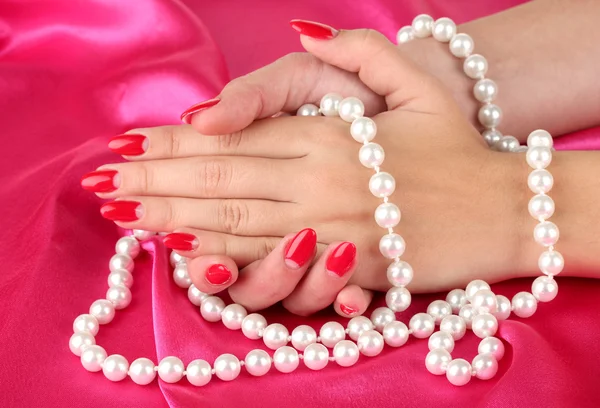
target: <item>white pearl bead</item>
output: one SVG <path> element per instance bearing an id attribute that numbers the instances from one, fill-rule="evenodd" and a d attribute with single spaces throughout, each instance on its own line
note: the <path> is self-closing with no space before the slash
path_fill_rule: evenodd
<path id="1" fill-rule="evenodd" d="M 124 269 L 119 269 L 110 273 L 107 280 L 108 282 L 108 286 L 111 287 L 119 285 L 125 286 L 130 289 L 133 284 L 133 278 L 132 274 L 128 271 Z"/>
<path id="2" fill-rule="evenodd" d="M 444 349 L 450 353 L 453 351 L 455 344 L 454 340 L 451 334 L 443 331 L 438 331 L 440 332 L 433 333 L 430 337 L 428 341 L 428 347 L 430 351 L 437 349 Z"/>
<path id="3" fill-rule="evenodd" d="M 81 356 L 82 351 L 87 347 L 96 344 L 95 339 L 93 335 L 87 332 L 78 332 L 73 334 L 70 338 L 69 343 L 69 347 L 72 353 L 77 356 Z"/>
<path id="4" fill-rule="evenodd" d="M 90 314 L 82 314 L 77 317 L 74 321 L 73 325 L 73 329 L 74 333 L 88 333 L 92 335 L 92 336 L 96 336 L 98 332 L 99 328 L 99 323 L 95 317 Z"/>
<path id="5" fill-rule="evenodd" d="M 465 335 L 467 327 L 466 321 L 462 317 L 454 315 L 449 315 L 442 320 L 440 324 L 440 331 L 450 334 L 455 341 L 461 339 Z"/>
<path id="6" fill-rule="evenodd" d="M 544 276 L 540 276 L 533 281 L 532 288 L 532 293 L 537 300 L 541 302 L 548 302 L 552 300 L 557 296 L 558 292 L 558 286 L 556 281 L 552 277 Z"/>
<path id="7" fill-rule="evenodd" d="M 492 354 L 487 353 L 485 354 L 479 354 L 473 359 L 472 366 L 473 369 L 477 378 L 483 380 L 488 380 L 494 377 L 498 370 L 498 363 Z"/>
<path id="8" fill-rule="evenodd" d="M 394 193 L 395 189 L 395 181 L 394 177 L 390 174 L 386 172 L 380 172 L 375 174 L 370 178 L 369 185 L 369 189 L 372 194 L 376 197 L 381 198 L 388 197 Z"/>
<path id="9" fill-rule="evenodd" d="M 319 334 L 320 339 L 321 343 L 327 347 L 333 347 L 339 342 L 345 339 L 346 334 L 344 328 L 340 323 L 336 322 L 326 322 L 321 328 Z"/>
<path id="10" fill-rule="evenodd" d="M 435 324 L 440 324 L 443 318 L 452 314 L 452 309 L 451 305 L 447 302 L 442 300 L 436 300 L 428 305 L 427 309 L 427 313 L 434 318 Z"/>
<path id="11" fill-rule="evenodd" d="M 189 286 L 188 291 L 188 298 L 192 304 L 196 306 L 200 306 L 203 300 L 209 296 L 209 295 L 199 290 L 198 290 L 193 284 Z"/>
<path id="12" fill-rule="evenodd" d="M 341 95 L 334 93 L 329 93 L 324 95 L 320 102 L 320 112 L 325 116 L 338 116 L 339 105 L 343 98 Z"/>
<path id="13" fill-rule="evenodd" d="M 545 219 L 549 218 L 554 214 L 555 208 L 555 204 L 552 198 L 544 194 L 538 194 L 531 198 L 528 205 L 528 209 L 531 216 L 536 219 Z"/>
<path id="14" fill-rule="evenodd" d="M 466 360 L 462 359 L 455 359 L 448 363 L 446 373 L 446 377 L 450 383 L 456 386 L 461 386 L 465 385 L 470 382 L 471 378 L 471 366 Z"/>
<path id="15" fill-rule="evenodd" d="M 169 356 L 162 359 L 158 365 L 158 374 L 161 380 L 168 383 L 175 383 L 179 381 L 183 376 L 184 369 L 184 365 L 182 361 L 178 358 L 173 356 Z"/>
<path id="16" fill-rule="evenodd" d="M 488 63 L 486 59 L 481 55 L 477 54 L 473 54 L 466 58 L 463 65 L 463 69 L 465 73 L 469 78 L 476 79 L 480 79 L 484 77 L 487 72 L 488 68 Z"/>
<path id="17" fill-rule="evenodd" d="M 465 294 L 466 293 L 467 301 L 472 301 L 475 294 L 481 290 L 490 290 L 490 287 L 488 283 L 482 280 L 477 279 L 472 281 L 466 286 Z"/>
<path id="18" fill-rule="evenodd" d="M 377 331 L 381 332 L 386 325 L 396 320 L 395 312 L 386 307 L 379 307 L 374 310 L 371 315 L 370 319 L 374 326 Z"/>
<path id="19" fill-rule="evenodd" d="M 375 211 L 375 218 L 376 222 L 380 227 L 385 228 L 392 228 L 398 225 L 400 221 L 401 217 L 401 213 L 399 208 L 394 204 L 389 202 L 380 204 Z"/>
<path id="20" fill-rule="evenodd" d="M 548 132 L 544 130 L 539 129 L 534 131 L 528 136 L 527 143 L 529 147 L 542 147 L 553 148 L 553 138 Z"/>
<path id="21" fill-rule="evenodd" d="M 449 42 L 456 33 L 456 24 L 449 18 L 444 17 L 435 21 L 433 25 L 432 32 L 433 37 L 438 41 L 443 42 Z"/>
<path id="22" fill-rule="evenodd" d="M 224 326 L 231 330 L 237 330 L 241 328 L 243 320 L 248 314 L 245 308 L 238 304 L 232 303 L 224 308 L 221 314 L 221 318 L 223 322 Z"/>
<path id="23" fill-rule="evenodd" d="M 450 304 L 453 313 L 457 314 L 461 307 L 467 304 L 466 292 L 461 289 L 454 289 L 447 294 L 446 301 Z"/>
<path id="24" fill-rule="evenodd" d="M 221 314 L 225 307 L 225 303 L 221 298 L 214 296 L 209 296 L 203 300 L 200 307 L 200 311 L 202 316 L 206 321 L 211 322 L 217 322 L 221 320 Z"/>
<path id="25" fill-rule="evenodd" d="M 470 304 L 468 304 L 464 306 L 459 310 L 459 315 L 465 322 L 468 329 L 472 328 L 472 321 L 473 317 L 477 314 L 476 312 Z"/>
<path id="26" fill-rule="evenodd" d="M 313 104 L 304 104 L 297 110 L 296 115 L 297 116 L 319 116 L 319 107 Z"/>
<path id="27" fill-rule="evenodd" d="M 516 149 L 520 147 L 520 142 L 513 136 L 503 136 L 501 140 L 493 147 L 497 150 L 503 152 L 512 152 L 516 151 Z"/>
<path id="28" fill-rule="evenodd" d="M 191 279 L 188 272 L 188 268 L 186 263 L 180 263 L 175 266 L 173 273 L 173 279 L 176 285 L 184 289 L 188 289 L 192 283 Z"/>
<path id="29" fill-rule="evenodd" d="M 383 149 L 379 144 L 375 143 L 369 143 L 362 146 L 359 151 L 359 160 L 363 166 L 369 168 L 373 168 L 377 166 L 381 166 L 385 158 L 385 153 Z"/>
<path id="30" fill-rule="evenodd" d="M 112 272 L 119 269 L 125 269 L 130 272 L 132 272 L 134 268 L 134 263 L 131 257 L 124 255 L 120 254 L 116 254 L 111 257 L 109 264 L 109 270 Z"/>
<path id="31" fill-rule="evenodd" d="M 472 38 L 468 34 L 461 33 L 454 35 L 450 41 L 449 48 L 451 53 L 455 56 L 459 58 L 465 58 L 469 56 L 473 51 L 474 47 L 474 43 Z"/>
<path id="32" fill-rule="evenodd" d="M 411 294 L 406 288 L 402 287 L 391 287 L 386 294 L 386 304 L 392 311 L 397 312 L 401 312 L 405 310 L 410 306 L 411 302 Z"/>
<path id="33" fill-rule="evenodd" d="M 490 337 L 495 335 L 498 329 L 498 321 L 492 314 L 488 313 L 483 313 L 477 315 L 473 317 L 472 324 L 472 330 L 474 334 L 480 338 Z"/>
<path id="34" fill-rule="evenodd" d="M 537 309 L 537 301 L 531 293 L 527 292 L 519 292 L 513 297 L 512 302 L 512 306 L 514 314 L 522 318 L 527 318 L 533 315 Z"/>
<path id="35" fill-rule="evenodd" d="M 134 229 L 132 232 L 133 237 L 140 241 L 144 241 L 149 239 L 155 235 L 156 235 L 156 232 L 142 230 L 138 229 Z"/>
<path id="36" fill-rule="evenodd" d="M 397 44 L 402 44 L 410 41 L 414 39 L 415 38 L 414 33 L 412 26 L 405 26 L 400 29 L 397 34 L 396 37 Z"/>
<path id="37" fill-rule="evenodd" d="M 497 309 L 497 300 L 495 294 L 491 290 L 487 289 L 483 289 L 477 292 L 476 292 L 472 299 L 471 303 L 474 308 L 481 312 L 495 313 Z"/>
<path id="38" fill-rule="evenodd" d="M 156 376 L 156 373 L 154 363 L 150 360 L 146 358 L 138 358 L 132 362 L 129 368 L 129 375 L 133 382 L 139 385 L 146 385 L 152 382 Z"/>
<path id="39" fill-rule="evenodd" d="M 526 155 L 526 160 L 530 167 L 534 169 L 543 169 L 549 166 L 552 160 L 552 153 L 550 149 L 551 148 L 539 146 L 537 147 L 532 147 L 528 148 Z"/>
<path id="40" fill-rule="evenodd" d="M 487 103 L 481 107 L 478 113 L 478 120 L 484 127 L 489 128 L 493 128 L 497 127 L 500 123 L 502 119 L 502 111 L 496 104 Z"/>
<path id="41" fill-rule="evenodd" d="M 289 331 L 282 325 L 278 323 L 274 323 L 267 326 L 263 333 L 263 341 L 266 346 L 272 350 L 276 350 L 286 345 L 288 341 Z"/>
<path id="42" fill-rule="evenodd" d="M 478 353 L 481 354 L 489 353 L 493 355 L 496 360 L 499 361 L 503 358 L 505 351 L 504 345 L 501 340 L 495 337 L 489 337 L 482 339 L 478 346 Z"/>
<path id="43" fill-rule="evenodd" d="M 555 223 L 548 221 L 538 223 L 534 229 L 533 237 L 535 241 L 539 244 L 547 247 L 556 244 L 559 238 L 559 230 Z"/>
<path id="44" fill-rule="evenodd" d="M 113 304 L 109 301 L 105 299 L 101 299 L 94 301 L 90 307 L 89 312 L 90 315 L 94 316 L 101 325 L 110 323 L 114 319 L 115 313 L 115 308 Z"/>
<path id="45" fill-rule="evenodd" d="M 311 327 L 307 325 L 300 325 L 295 328 L 292 332 L 291 337 L 291 342 L 294 348 L 300 351 L 304 350 L 311 344 L 315 343 L 317 340 L 317 335 L 315 330 Z"/>
<path id="46" fill-rule="evenodd" d="M 429 315 L 425 313 L 417 313 L 410 319 L 409 323 L 409 327 L 412 332 L 413 336 L 420 339 L 429 337 L 433 332 L 435 328 L 435 323 L 433 318 Z"/>
<path id="47" fill-rule="evenodd" d="M 383 256 L 389 259 L 393 259 L 402 256 L 405 250 L 405 241 L 400 235 L 395 233 L 385 235 L 380 239 L 379 246 L 380 251 Z"/>
<path id="48" fill-rule="evenodd" d="M 121 355 L 116 354 L 108 356 L 104 361 L 102 369 L 103 373 L 107 379 L 111 381 L 116 382 L 123 380 L 127 376 L 129 365 L 128 361 Z"/>
<path id="49" fill-rule="evenodd" d="M 495 81 L 485 78 L 477 81 L 473 88 L 473 92 L 474 96 L 479 102 L 486 103 L 491 103 L 497 97 L 498 91 L 498 87 Z M 497 133 L 501 136 L 499 132 Z"/>
<path id="50" fill-rule="evenodd" d="M 496 295 L 497 309 L 493 314 L 498 320 L 506 320 L 510 316 L 511 312 L 511 308 L 512 308 L 510 300 L 506 297 L 501 295 Z"/>
<path id="51" fill-rule="evenodd" d="M 267 325 L 266 319 L 261 315 L 257 313 L 252 313 L 247 316 L 243 319 L 241 329 L 244 335 L 249 339 L 258 339 L 261 337 L 264 330 Z"/>
<path id="52" fill-rule="evenodd" d="M 231 381 L 238 377 L 241 370 L 241 365 L 239 359 L 235 356 L 231 354 L 222 354 L 215 360 L 214 365 L 215 375 L 223 381 Z"/>
<path id="53" fill-rule="evenodd" d="M 348 331 L 348 335 L 352 340 L 356 341 L 361 334 L 366 331 L 370 330 L 374 328 L 373 324 L 367 317 L 363 316 L 358 316 L 349 320 L 347 325 Z"/>
<path id="54" fill-rule="evenodd" d="M 438 375 L 443 375 L 446 371 L 448 365 L 452 359 L 452 358 L 449 352 L 443 349 L 436 349 L 430 351 L 427 355 L 425 359 L 425 364 L 426 368 L 431 374 Z"/>
<path id="55" fill-rule="evenodd" d="M 541 193 L 546 193 L 552 189 L 553 183 L 553 177 L 550 172 L 544 169 L 539 169 L 531 172 L 528 177 L 528 185 L 531 191 L 538 194 Z"/>
<path id="56" fill-rule="evenodd" d="M 501 140 L 503 136 L 502 133 L 494 129 L 487 129 L 482 133 L 484 140 L 490 148 L 494 146 Z"/>
<path id="57" fill-rule="evenodd" d="M 115 246 L 115 253 L 128 256 L 134 259 L 139 255 L 141 248 L 139 242 L 136 238 L 129 236 L 124 236 L 118 240 Z"/>
<path id="58" fill-rule="evenodd" d="M 187 259 L 176 252 L 174 251 L 172 251 L 170 255 L 170 263 L 172 267 L 174 267 L 179 264 L 182 263 L 187 263 Z"/>
<path id="59" fill-rule="evenodd" d="M 387 276 L 388 280 L 392 285 L 397 287 L 402 286 L 406 286 L 412 281 L 414 274 L 412 267 L 407 262 L 403 261 L 396 261 L 388 266 L 387 271 Z"/>
<path id="60" fill-rule="evenodd" d="M 107 356 L 106 351 L 101 346 L 95 345 L 91 345 L 84 348 L 81 354 L 80 360 L 83 367 L 88 371 L 93 372 L 99 372 L 102 368 L 102 364 Z"/>
<path id="61" fill-rule="evenodd" d="M 354 365 L 358 361 L 359 355 L 359 351 L 357 346 L 354 342 L 347 340 L 342 340 L 335 345 L 333 351 L 333 356 L 337 364 L 343 367 L 348 367 Z"/>
<path id="62" fill-rule="evenodd" d="M 397 321 L 388 323 L 383 330 L 383 337 L 386 343 L 387 344 L 392 347 L 399 347 L 405 344 L 409 337 L 409 331 L 407 326 L 403 322 Z"/>
<path id="63" fill-rule="evenodd" d="M 326 367 L 329 361 L 329 353 L 326 347 L 321 344 L 315 343 L 307 346 L 303 354 L 303 359 L 305 364 L 309 369 L 314 370 L 320 370 Z"/>
<path id="64" fill-rule="evenodd" d="M 543 273 L 550 276 L 555 276 L 562 272 L 564 265 L 564 258 L 559 252 L 555 251 L 544 251 L 540 256 L 538 260 L 538 266 Z"/>
<path id="65" fill-rule="evenodd" d="M 369 142 L 374 139 L 377 133 L 377 127 L 375 122 L 371 118 L 365 117 L 358 117 L 357 119 L 353 120 L 350 129 L 350 133 L 354 140 L 360 143 Z M 344 106 L 342 104 L 342 109 Z"/>
<path id="66" fill-rule="evenodd" d="M 376 356 L 380 354 L 383 349 L 384 345 L 384 340 L 382 335 L 378 332 L 374 330 L 367 330 L 362 333 L 357 340 L 357 344 L 360 352 L 364 355 L 370 357 Z"/>
<path id="67" fill-rule="evenodd" d="M 412 26 L 414 33 L 415 37 L 420 38 L 426 38 L 432 34 L 432 29 L 434 21 L 432 17 L 428 15 L 424 14 L 420 14 L 415 17 L 412 22 Z"/>
<path id="68" fill-rule="evenodd" d="M 266 374 L 270 371 L 272 364 L 271 358 L 267 352 L 259 349 L 256 349 L 249 352 L 246 356 L 244 361 L 246 369 L 251 375 L 256 376 L 262 376 Z"/>
<path id="69" fill-rule="evenodd" d="M 291 347 L 287 346 L 283 346 L 276 350 L 273 356 L 273 364 L 277 370 L 283 373 L 290 373 L 294 371 L 298 367 L 299 363 L 299 356 L 297 350 Z"/>
<path id="70" fill-rule="evenodd" d="M 115 310 L 120 310 L 125 308 L 131 303 L 132 299 L 132 295 L 130 289 L 123 285 L 116 285 L 108 289 L 106 295 L 106 299 L 110 301 L 114 306 Z"/>
<path id="71" fill-rule="evenodd" d="M 362 102 L 358 98 L 354 97 L 349 97 L 342 99 L 339 103 L 339 107 L 338 112 L 341 119 L 347 122 L 352 122 L 364 115 L 364 106 Z"/>
<path id="72" fill-rule="evenodd" d="M 192 385 L 197 386 L 203 386 L 209 383 L 212 378 L 212 369 L 210 365 L 207 361 L 200 359 L 196 359 L 189 363 L 186 369 L 186 375 L 187 379 Z"/>

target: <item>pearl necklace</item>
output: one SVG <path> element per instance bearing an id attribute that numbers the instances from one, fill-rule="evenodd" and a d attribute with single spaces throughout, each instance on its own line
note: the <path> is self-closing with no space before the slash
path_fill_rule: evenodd
<path id="1" fill-rule="evenodd" d="M 369 182 L 370 192 L 384 201 L 375 209 L 375 221 L 388 232 L 380 239 L 379 248 L 383 256 L 394 261 L 387 269 L 387 276 L 392 287 L 386 294 L 386 307 L 375 308 L 370 319 L 360 316 L 349 319 L 346 330 L 339 322 L 329 322 L 320 327 L 319 336 L 311 326 L 300 325 L 290 333 L 283 325 L 276 323 L 268 325 L 266 319 L 258 313 L 248 314 L 243 306 L 236 304 L 225 305 L 222 299 L 200 292 L 192 283 L 188 275 L 186 259 L 174 252 L 170 255 L 174 281 L 179 287 L 187 289 L 190 302 L 199 307 L 202 317 L 209 322 L 221 321 L 230 330 L 240 330 L 249 339 L 262 339 L 266 347 L 275 350 L 272 357 L 262 349 L 251 350 L 242 362 L 233 354 L 222 354 L 211 365 L 203 359 L 192 360 L 186 367 L 180 359 L 174 356 L 164 357 L 157 366 L 149 358 L 139 358 L 130 363 L 120 354 L 109 355 L 94 341 L 100 326 L 111 322 L 117 312 L 131 304 L 134 261 L 141 251 L 140 241 L 151 238 L 154 233 L 139 230 L 117 241 L 115 254 L 109 262 L 108 290 L 105 299 L 93 301 L 88 314 L 78 315 L 73 324 L 73 334 L 69 341 L 70 350 L 79 357 L 84 368 L 92 372 L 102 371 L 110 381 L 120 381 L 128 376 L 139 385 L 151 384 L 157 373 L 163 382 L 174 383 L 185 377 L 194 386 L 208 385 L 214 375 L 225 382 L 238 378 L 242 366 L 253 376 L 264 376 L 273 366 L 281 373 L 294 372 L 301 359 L 310 370 L 322 370 L 332 361 L 343 367 L 353 366 L 362 354 L 370 358 L 380 354 L 384 346 L 399 347 L 406 343 L 410 335 L 419 339 L 427 338 L 430 351 L 425 358 L 426 369 L 434 375 L 445 375 L 452 384 L 459 386 L 467 384 L 473 376 L 485 380 L 493 377 L 498 369 L 498 362 L 504 354 L 504 344 L 495 336 L 499 321 L 508 318 L 511 312 L 522 318 L 535 314 L 537 303 L 553 300 L 559 288 L 553 277 L 562 271 L 565 263 L 561 254 L 553 249 L 559 235 L 557 225 L 546 220 L 554 213 L 554 202 L 546 193 L 552 188 L 553 178 L 546 168 L 552 160 L 552 137 L 546 131 L 536 130 L 528 136 L 526 160 L 533 169 L 528 178 L 528 187 L 536 194 L 529 202 L 529 213 L 540 222 L 534 229 L 534 240 L 547 248 L 539 257 L 538 266 L 544 274 L 533 281 L 532 292 L 519 292 L 511 300 L 501 295 L 495 295 L 486 282 L 479 280 L 470 281 L 465 290 L 457 289 L 451 290 L 445 300 L 436 300 L 429 305 L 426 313 L 417 313 L 410 319 L 408 327 L 396 319 L 395 312 L 405 311 L 411 303 L 411 294 L 406 288 L 413 276 L 412 266 L 400 259 L 405 249 L 405 241 L 392 229 L 400 223 L 401 213 L 397 206 L 389 202 L 389 196 L 396 190 L 393 175 L 380 171 L 385 155 L 382 146 L 372 142 L 378 130 L 373 119 L 364 117 L 364 104 L 356 98 L 329 94 L 321 99 L 320 108 L 307 103 L 298 110 L 298 116 L 338 116 L 350 124 L 350 135 L 363 145 L 359 151 L 359 162 L 375 171 Z M 398 34 L 399 41 L 412 36 L 422 37 L 432 34 L 441 41 L 450 41 L 450 48 L 454 55 L 465 57 L 473 50 L 472 40 L 455 33 L 455 26 L 450 19 L 440 19 L 435 22 L 427 15 L 416 16 L 410 31 L 404 27 Z M 471 363 L 463 359 L 451 357 L 455 342 L 465 335 L 467 327 L 482 339 L 478 347 L 478 354 Z M 482 71 L 485 60 L 477 59 L 468 64 L 465 60 L 465 72 Z M 490 121 L 484 137 L 496 131 Z M 521 151 L 512 147 L 506 151 Z M 328 348 L 334 348 L 331 357 Z M 496 110 L 488 106 L 487 112 Z M 434 333 L 437 324 L 440 330 Z"/>

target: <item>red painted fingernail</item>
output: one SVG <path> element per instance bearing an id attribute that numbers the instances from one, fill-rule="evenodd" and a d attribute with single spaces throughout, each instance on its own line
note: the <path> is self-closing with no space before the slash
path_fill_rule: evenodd
<path id="1" fill-rule="evenodd" d="M 358 311 L 358 309 L 341 304 L 339 305 L 340 309 L 344 314 L 349 315 L 353 315 L 357 313 Z"/>
<path id="2" fill-rule="evenodd" d="M 163 242 L 165 246 L 171 249 L 182 251 L 191 251 L 195 250 L 198 246 L 198 240 L 194 235 L 186 233 L 170 233 L 163 237 Z"/>
<path id="3" fill-rule="evenodd" d="M 339 245 L 329 256 L 326 262 L 326 269 L 334 273 L 340 277 L 344 276 L 353 266 L 356 255 L 356 246 L 350 242 L 344 242 Z"/>
<path id="4" fill-rule="evenodd" d="M 99 193 L 106 193 L 115 191 L 120 186 L 120 178 L 118 172 L 114 170 L 99 170 L 88 173 L 81 178 L 81 184 L 82 188 L 88 191 Z"/>
<path id="5" fill-rule="evenodd" d="M 291 27 L 302 35 L 304 35 L 315 39 L 319 39 L 323 40 L 328 39 L 332 39 L 338 35 L 339 31 L 330 26 L 323 24 L 315 22 L 304 20 L 295 19 L 290 21 Z"/>
<path id="6" fill-rule="evenodd" d="M 312 229 L 308 228 L 301 231 L 289 242 L 285 251 L 285 261 L 288 266 L 292 268 L 297 269 L 303 266 L 313 257 L 317 240 L 316 232 Z"/>
<path id="7" fill-rule="evenodd" d="M 115 153 L 127 156 L 137 156 L 143 154 L 148 148 L 148 139 L 146 136 L 134 134 L 125 134 L 113 137 L 108 144 L 108 148 Z"/>
<path id="8" fill-rule="evenodd" d="M 101 215 L 105 218 L 113 221 L 126 222 L 136 221 L 136 220 L 140 219 L 143 214 L 143 208 L 140 202 L 120 200 L 106 203 L 100 208 Z"/>
<path id="9" fill-rule="evenodd" d="M 183 123 L 190 124 L 191 122 L 191 116 L 196 113 L 209 108 L 216 105 L 221 101 L 217 97 L 209 100 L 193 105 L 184 111 L 181 115 L 181 119 Z"/>
<path id="10" fill-rule="evenodd" d="M 210 266 L 205 274 L 205 278 L 210 284 L 215 285 L 222 285 L 230 281 L 232 275 L 228 268 L 221 264 L 215 264 Z"/>

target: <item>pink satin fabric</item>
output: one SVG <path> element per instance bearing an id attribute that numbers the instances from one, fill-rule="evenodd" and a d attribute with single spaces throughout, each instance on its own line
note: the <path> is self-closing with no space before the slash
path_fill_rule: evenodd
<path id="1" fill-rule="evenodd" d="M 157 382 L 142 388 L 128 380 L 112 384 L 99 373 L 87 373 L 67 348 L 73 319 L 106 292 L 107 263 L 120 232 L 99 215 L 100 200 L 79 188 L 79 177 L 101 164 L 118 160 L 106 149 L 107 138 L 134 127 L 178 123 L 178 114 L 189 105 L 216 95 L 230 78 L 249 72 L 289 52 L 300 50 L 298 38 L 286 23 L 293 18 L 307 18 L 346 28 L 373 27 L 392 37 L 398 28 L 420 13 L 449 16 L 461 22 L 519 4 L 518 0 L 487 1 L 357 0 L 247 1 L 74 1 L 70 0 L 38 1 L 5 0 L 0 3 L 0 133 L 3 141 L 0 165 L 0 368 L 0 405 L 4 407 L 254 407 L 599 407 L 600 399 L 597 388 L 600 373 L 598 338 L 600 327 L 597 306 L 600 281 L 560 279 L 560 294 L 554 302 L 542 305 L 533 319 L 502 321 L 499 335 L 508 347 L 497 377 L 487 382 L 475 380 L 464 388 L 454 388 L 442 377 L 434 377 L 424 370 L 427 342 L 410 340 L 404 348 L 385 351 L 379 358 L 363 358 L 352 368 L 329 367 L 317 374 L 301 366 L 294 374 L 273 373 L 258 379 L 244 373 L 231 384 L 216 380 L 198 389 L 184 381 L 174 385 Z M 133 303 L 98 333 L 97 340 L 110 353 L 121 353 L 130 361 L 142 355 L 156 360 L 168 355 L 179 355 L 185 363 L 199 356 L 211 362 L 221 353 L 229 352 L 243 358 L 249 350 L 263 346 L 219 325 L 204 322 L 181 290 L 172 283 L 165 249 L 157 239 L 143 245 L 149 252 L 136 261 Z M 600 149 L 600 131 L 592 130 L 559 139 L 557 146 L 568 149 Z M 328 311 L 309 319 L 294 317 L 274 307 L 266 315 L 290 328 L 307 321 L 315 327 L 335 317 Z M 458 344 L 454 355 L 472 359 L 478 342 L 470 334 Z M 494 289 L 507 296 L 530 288 L 531 279 L 497 285 Z M 412 308 L 400 318 L 423 309 L 433 297 L 416 297 Z"/>

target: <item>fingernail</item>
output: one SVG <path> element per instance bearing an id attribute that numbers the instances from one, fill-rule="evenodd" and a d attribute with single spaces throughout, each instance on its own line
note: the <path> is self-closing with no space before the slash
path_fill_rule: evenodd
<path id="1" fill-rule="evenodd" d="M 181 115 L 181 120 L 186 124 L 191 124 L 191 116 L 196 113 L 214 106 L 220 102 L 220 99 L 214 98 L 209 100 L 193 105 L 184 111 Z"/>
<path id="2" fill-rule="evenodd" d="M 88 173 L 81 178 L 81 187 L 86 190 L 97 193 L 106 193 L 115 191 L 120 186 L 120 177 L 117 171 L 113 170 L 99 170 Z"/>
<path id="3" fill-rule="evenodd" d="M 332 27 L 327 25 L 315 22 L 304 20 L 295 19 L 290 21 L 291 27 L 302 35 L 304 35 L 315 39 L 319 39 L 323 40 L 328 39 L 332 39 L 338 35 L 339 31 Z"/>
<path id="4" fill-rule="evenodd" d="M 344 276 L 353 266 L 356 255 L 356 246 L 350 242 L 344 242 L 337 246 L 337 247 L 329 256 L 326 262 L 326 269 L 340 277 Z"/>
<path id="5" fill-rule="evenodd" d="M 198 240 L 194 235 L 186 233 L 169 233 L 163 237 L 163 242 L 167 248 L 182 251 L 191 251 L 195 250 L 198 246 Z"/>
<path id="6" fill-rule="evenodd" d="M 126 222 L 136 221 L 142 217 L 143 213 L 143 207 L 140 202 L 120 200 L 106 203 L 100 208 L 101 215 L 105 218 L 113 221 Z"/>
<path id="7" fill-rule="evenodd" d="M 228 268 L 221 264 L 215 264 L 210 266 L 205 274 L 205 278 L 210 284 L 215 285 L 222 285 L 230 281 L 232 275 Z"/>
<path id="8" fill-rule="evenodd" d="M 341 304 L 339 305 L 340 309 L 344 314 L 349 315 L 353 315 L 357 313 L 358 311 L 358 309 L 348 306 Z"/>
<path id="9" fill-rule="evenodd" d="M 301 231 L 289 242 L 285 251 L 285 261 L 289 268 L 297 269 L 303 266 L 313 257 L 317 239 L 316 232 L 312 229 L 308 228 Z"/>
<path id="10" fill-rule="evenodd" d="M 134 134 L 125 134 L 113 137 L 108 144 L 108 148 L 115 153 L 127 156 L 136 156 L 141 155 L 147 151 L 149 142 L 146 136 Z"/>

